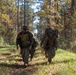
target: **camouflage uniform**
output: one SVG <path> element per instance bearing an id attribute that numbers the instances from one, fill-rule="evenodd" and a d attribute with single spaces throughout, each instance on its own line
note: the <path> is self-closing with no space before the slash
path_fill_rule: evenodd
<path id="1" fill-rule="evenodd" d="M 55 56 L 55 52 L 57 48 L 57 38 L 55 34 L 56 34 L 55 31 L 49 28 L 48 27 L 45 31 L 45 33 L 43 38 L 41 42 L 41 45 L 45 51 L 46 58 L 47 56 L 48 58 L 48 62 L 51 62 L 52 58 Z M 50 31 L 49 32 L 49 30 L 50 30 Z"/>
<path id="2" fill-rule="evenodd" d="M 27 31 L 26 32 L 27 29 L 24 30 L 26 31 L 21 31 L 18 35 L 16 39 L 16 46 L 18 46 L 19 45 L 21 50 L 20 53 L 22 56 L 24 62 L 24 66 L 26 64 L 28 64 L 29 54 L 29 49 L 31 45 L 32 47 L 32 42 L 33 36 L 31 32 Z M 24 34 L 28 34 L 29 35 L 29 39 L 30 43 L 28 46 L 23 46 L 22 43 L 21 39 L 21 35 L 23 35 Z"/>

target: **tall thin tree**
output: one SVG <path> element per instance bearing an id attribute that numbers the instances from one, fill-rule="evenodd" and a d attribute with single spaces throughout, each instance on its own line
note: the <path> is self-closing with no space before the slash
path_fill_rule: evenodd
<path id="1" fill-rule="evenodd" d="M 24 0 L 24 27 L 26 24 L 26 0 Z"/>
<path id="2" fill-rule="evenodd" d="M 20 9 L 19 0 L 18 1 L 18 5 L 17 16 L 17 31 L 19 31 L 20 23 Z"/>
<path id="3" fill-rule="evenodd" d="M 71 15 L 73 15 L 74 9 L 74 2 L 76 1 L 72 0 L 71 3 Z"/>

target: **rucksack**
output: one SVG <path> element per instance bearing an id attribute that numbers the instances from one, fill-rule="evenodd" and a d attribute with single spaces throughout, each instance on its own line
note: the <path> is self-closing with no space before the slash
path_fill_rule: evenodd
<path id="1" fill-rule="evenodd" d="M 54 39 L 52 35 L 50 36 L 46 36 L 43 43 L 43 47 L 47 49 L 53 46 L 54 46 Z"/>
<path id="2" fill-rule="evenodd" d="M 21 37 L 21 43 L 23 47 L 26 47 L 30 45 L 30 41 L 29 34 L 27 33 L 23 33 L 25 34 L 21 34 L 20 39 Z"/>
<path id="3" fill-rule="evenodd" d="M 44 36 L 45 34 L 44 39 L 42 46 L 43 48 L 47 49 L 51 47 L 55 47 L 56 43 L 56 35 L 55 31 L 50 28 L 46 29 Z"/>

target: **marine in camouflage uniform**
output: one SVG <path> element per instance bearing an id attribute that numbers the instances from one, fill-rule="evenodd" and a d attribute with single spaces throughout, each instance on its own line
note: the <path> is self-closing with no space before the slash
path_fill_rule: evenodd
<path id="1" fill-rule="evenodd" d="M 29 65 L 28 64 L 29 54 L 29 50 L 31 50 L 32 43 L 33 37 L 32 33 L 28 31 L 28 30 L 27 26 L 23 26 L 22 29 L 22 31 L 17 35 L 16 42 L 16 46 L 18 50 L 18 45 L 19 45 L 21 50 L 20 53 L 22 56 L 24 63 L 25 66 Z M 30 43 L 26 46 L 23 46 L 23 44 L 21 40 L 21 38 L 23 34 L 28 34 L 29 35 L 29 39 Z"/>
<path id="2" fill-rule="evenodd" d="M 43 39 L 41 41 L 41 48 L 42 46 L 45 51 L 45 55 L 48 59 L 49 64 L 51 62 L 53 57 L 55 56 L 55 52 L 57 49 L 57 35 L 58 35 L 55 30 L 50 29 L 52 28 L 47 28 L 45 31 L 45 33 Z"/>

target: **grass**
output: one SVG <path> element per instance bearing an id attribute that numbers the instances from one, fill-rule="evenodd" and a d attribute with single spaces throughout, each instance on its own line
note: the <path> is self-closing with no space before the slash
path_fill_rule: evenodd
<path id="1" fill-rule="evenodd" d="M 43 68 L 39 70 L 40 71 L 36 74 L 34 75 L 76 75 L 76 54 L 74 53 L 69 52 L 64 50 L 59 49 L 56 51 L 56 55 L 53 59 L 53 63 L 51 64 L 47 64 L 43 65 Z"/>
<path id="2" fill-rule="evenodd" d="M 52 61 L 54 62 L 50 64 L 48 64 L 47 60 L 44 55 L 44 54 L 41 53 L 41 48 L 39 47 L 36 51 L 33 61 L 29 62 L 33 65 L 32 66 L 25 68 L 27 69 L 23 68 L 22 69 L 23 62 L 18 60 L 21 59 L 19 52 L 19 50 L 15 50 L 15 46 L 14 46 L 10 45 L 12 46 L 0 47 L 0 74 L 3 75 L 76 75 L 76 54 L 71 52 L 66 51 L 61 49 L 58 49 L 56 52 L 56 54 Z M 6 53 L 12 53 L 9 55 Z M 6 54 L 8 55 L 3 55 L 4 53 Z M 11 73 L 14 72 L 13 74 Z M 17 70 L 17 74 L 16 72 Z"/>

